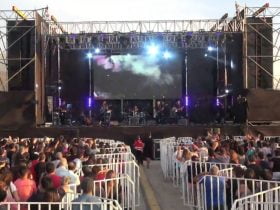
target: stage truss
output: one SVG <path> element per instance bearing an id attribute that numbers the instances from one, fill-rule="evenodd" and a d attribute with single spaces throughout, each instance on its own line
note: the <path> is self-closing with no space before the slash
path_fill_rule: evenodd
<path id="1" fill-rule="evenodd" d="M 248 42 L 247 33 L 246 29 L 250 29 L 257 33 L 261 37 L 273 48 L 273 55 L 268 55 L 264 53 L 257 56 L 249 54 L 246 49 L 244 54 L 245 60 L 245 83 L 244 87 L 248 89 L 248 62 L 252 62 L 258 67 L 259 71 L 263 71 L 270 76 L 273 80 L 273 85 L 274 89 L 280 89 L 280 7 L 245 7 L 244 30 L 244 42 L 245 48 L 248 48 Z M 273 73 L 267 69 L 265 65 L 263 65 L 260 58 L 268 58 L 270 57 L 273 61 Z M 259 30 L 261 25 L 266 26 L 272 30 L 273 34 L 272 41 L 263 31 Z M 258 23 L 250 23 L 245 20 L 251 17 L 255 17 L 259 18 L 260 22 Z M 272 18 L 272 24 L 267 22 L 267 18 Z M 255 84 L 258 84 L 256 77 Z M 258 89 L 258 86 L 254 87 Z"/>
<path id="2" fill-rule="evenodd" d="M 232 18 L 227 18 L 227 14 L 220 19 L 198 20 L 134 21 L 99 21 L 77 22 L 58 22 L 49 16 L 47 8 L 35 10 L 26 10 L 22 11 L 26 20 L 34 20 L 34 25 L 30 26 L 30 30 L 41 28 L 41 46 L 47 46 L 50 40 L 58 45 L 57 50 L 66 49 L 78 49 L 76 50 L 100 48 L 105 51 L 112 51 L 123 52 L 127 50 L 139 49 L 152 40 L 159 40 L 165 47 L 178 48 L 184 50 L 191 48 L 206 48 L 210 44 L 215 47 L 226 36 L 232 33 L 243 33 L 244 40 L 243 45 L 248 48 L 248 39 L 246 33 L 246 28 L 250 28 L 266 40 L 273 48 L 273 55 L 267 55 L 263 54 L 256 56 L 248 54 L 246 50 L 243 59 L 245 76 L 244 83 L 244 88 L 248 88 L 248 67 L 247 62 L 253 62 L 263 71 L 273 78 L 275 89 L 280 89 L 280 73 L 276 70 L 280 71 L 280 7 L 236 7 L 236 16 Z M 7 21 L 12 20 L 18 22 L 11 30 L 18 27 L 20 22 L 25 20 L 18 14 L 11 10 L 0 10 L 0 91 L 8 91 L 8 83 L 20 73 L 25 70 L 28 65 L 32 65 L 36 63 L 36 55 L 28 58 L 16 57 L 12 58 L 8 57 L 7 50 L 14 44 L 24 38 L 25 34 L 7 47 L 7 37 L 9 33 L 7 30 Z M 8 64 L 9 60 L 22 60 L 29 61 L 25 65 L 18 69 L 15 74 L 8 78 Z M 274 73 L 272 74 L 259 60 L 260 57 L 272 57 L 274 65 Z M 269 26 L 273 32 L 273 41 L 260 31 L 256 30 L 255 24 Z M 261 22 L 257 23 L 248 23 L 246 19 L 252 17 L 260 18 Z M 36 21 L 36 14 L 42 17 L 43 26 Z M 40 57 L 44 59 L 46 52 L 46 47 L 40 53 Z M 272 18 L 272 24 L 266 22 L 266 18 Z M 34 45 L 36 50 L 38 44 L 35 38 Z M 34 87 L 34 92 L 38 87 L 37 81 Z M 39 72 L 36 69 L 38 65 L 35 65 L 35 72 Z"/>

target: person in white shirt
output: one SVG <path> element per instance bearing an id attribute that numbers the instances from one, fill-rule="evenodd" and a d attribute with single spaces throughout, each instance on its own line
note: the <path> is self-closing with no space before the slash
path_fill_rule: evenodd
<path id="1" fill-rule="evenodd" d="M 67 160 L 65 158 L 61 158 L 59 165 L 59 167 L 55 170 L 55 174 L 58 176 L 62 177 L 67 176 L 69 176 L 68 165 Z"/>
<path id="2" fill-rule="evenodd" d="M 79 177 L 76 173 L 75 174 L 76 166 L 75 162 L 69 162 L 68 167 L 69 172 L 69 176 L 71 180 L 70 183 L 73 184 L 78 185 L 76 186 L 80 185 L 80 181 Z"/>

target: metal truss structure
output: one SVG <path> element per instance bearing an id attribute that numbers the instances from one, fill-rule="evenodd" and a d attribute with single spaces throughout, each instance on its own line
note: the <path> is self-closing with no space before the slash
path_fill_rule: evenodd
<path id="1" fill-rule="evenodd" d="M 76 22 L 59 22 L 49 17 L 47 8 L 36 10 L 29 10 L 21 11 L 27 20 L 35 20 L 38 13 L 40 14 L 44 21 L 48 23 L 49 28 L 44 30 L 45 35 L 44 42 L 51 40 L 57 44 L 61 49 L 86 49 L 99 48 L 102 50 L 115 50 L 119 51 L 133 49 L 138 49 L 144 46 L 148 42 L 154 40 L 162 42 L 163 46 L 183 49 L 192 48 L 204 48 L 210 45 L 215 46 L 226 35 L 233 33 L 243 33 L 244 37 L 244 45 L 248 48 L 248 40 L 246 36 L 246 28 L 251 28 L 273 46 L 274 52 L 273 56 L 274 69 L 279 68 L 280 56 L 280 7 L 237 7 L 236 16 L 232 18 L 227 18 L 227 13 L 221 19 L 197 20 L 165 20 L 143 21 L 110 21 Z M 7 58 L 7 51 L 14 43 L 7 47 L 7 38 L 9 31 L 19 26 L 20 22 L 24 20 L 18 14 L 11 10 L 0 10 L 0 90 L 8 91 L 7 84 L 12 79 L 19 73 L 36 60 L 36 57 L 24 58 Z M 272 74 L 266 68 L 258 59 L 260 57 L 266 57 L 272 55 L 251 55 L 246 53 L 244 56 L 245 63 L 254 62 L 259 68 L 274 78 L 275 88 L 279 88 L 280 84 L 279 78 Z M 8 60 L 28 60 L 29 62 L 8 79 L 7 74 Z M 256 29 L 255 24 L 270 26 L 272 28 L 273 34 L 273 40 L 266 37 L 266 35 Z M 250 23 L 246 20 L 251 17 L 256 17 L 263 21 L 256 23 Z M 7 29 L 7 21 L 12 20 L 18 22 L 13 28 Z M 272 18 L 274 22 L 270 23 L 266 22 L 267 18 Z M 30 30 L 38 27 L 35 21 L 34 25 L 30 27 Z M 248 68 L 246 64 L 244 70 L 248 75 Z M 19 41 L 26 34 L 23 34 L 15 43 Z M 248 87 L 247 78 L 244 87 Z M 34 44 L 36 46 L 36 40 Z"/>
<path id="2" fill-rule="evenodd" d="M 247 30 L 253 31 L 266 42 L 265 44 L 273 48 L 273 55 L 262 52 L 258 55 L 253 55 L 247 53 L 249 52 L 245 49 L 244 58 L 245 56 L 245 79 L 246 83 L 245 84 L 245 88 L 248 88 L 248 63 L 251 62 L 257 66 L 256 71 L 265 71 L 264 72 L 268 75 L 273 78 L 274 89 L 280 89 L 280 7 L 269 7 L 265 5 L 262 7 L 244 7 L 245 14 L 244 21 L 244 44 L 245 48 L 249 48 L 249 41 L 247 35 Z M 274 72 L 272 73 L 261 61 L 262 58 L 272 58 L 273 62 L 273 68 Z M 260 26 L 265 26 L 271 30 L 272 30 L 272 38 L 263 30 L 262 30 Z M 259 22 L 255 23 L 248 22 L 246 19 L 251 17 L 257 17 L 259 20 Z M 255 88 L 258 88 L 257 76 L 255 82 L 256 86 Z M 272 23 L 267 21 L 271 17 Z M 256 76 L 259 73 L 256 72 Z"/>
<path id="3" fill-rule="evenodd" d="M 27 33 L 33 30 L 35 30 L 36 26 L 35 20 L 36 18 L 36 14 L 40 14 L 44 19 L 48 18 L 47 8 L 43 8 L 36 10 L 25 10 L 21 11 L 21 16 L 14 11 L 10 10 L 0 10 L 0 91 L 8 91 L 8 83 L 22 71 L 24 71 L 26 67 L 34 63 L 35 59 L 35 55 L 31 57 L 26 58 L 20 57 L 8 57 L 8 50 L 26 36 Z M 8 61 L 15 61 L 19 61 L 24 60 L 29 62 L 18 69 L 15 74 L 8 78 Z M 21 27 L 25 27 L 26 32 L 22 34 L 19 38 L 8 44 L 8 37 L 10 32 L 15 29 Z M 20 23 L 24 20 L 33 20 L 35 24 L 28 26 L 21 26 Z M 7 27 L 7 21 L 15 21 L 15 25 L 11 27 Z M 32 44 L 36 45 L 35 40 Z"/>

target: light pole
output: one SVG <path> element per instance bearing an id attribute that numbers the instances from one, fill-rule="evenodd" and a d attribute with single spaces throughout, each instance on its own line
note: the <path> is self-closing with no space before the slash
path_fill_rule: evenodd
<path id="1" fill-rule="evenodd" d="M 92 112 L 91 108 L 92 102 L 92 62 L 91 64 L 92 60 L 92 53 L 88 53 L 87 55 L 88 59 L 89 73 L 89 94 L 88 101 L 89 115 L 90 119 L 92 116 Z"/>

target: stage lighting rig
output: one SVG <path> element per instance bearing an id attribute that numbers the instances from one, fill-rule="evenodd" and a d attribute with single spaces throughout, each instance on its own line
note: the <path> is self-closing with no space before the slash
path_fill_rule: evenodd
<path id="1" fill-rule="evenodd" d="M 228 17 L 228 13 L 226 13 L 219 19 L 218 23 L 215 24 L 210 30 L 210 31 L 214 31 L 217 30 L 217 29 L 221 23 L 223 23 Z"/>
<path id="2" fill-rule="evenodd" d="M 15 6 L 13 6 L 12 9 L 14 12 L 24 20 L 27 20 L 27 18 L 25 14 Z"/>
<path id="3" fill-rule="evenodd" d="M 263 12 L 269 7 L 269 3 L 267 3 L 265 4 L 251 15 L 254 17 L 255 17 L 262 13 Z"/>

